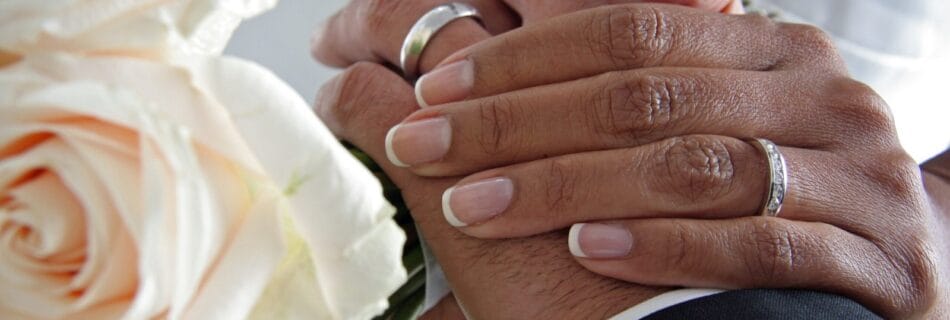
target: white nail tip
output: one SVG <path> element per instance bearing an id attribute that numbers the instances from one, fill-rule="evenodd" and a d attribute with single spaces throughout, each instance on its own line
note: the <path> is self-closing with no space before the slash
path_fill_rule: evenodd
<path id="1" fill-rule="evenodd" d="M 443 213 L 445 218 L 449 224 L 455 227 L 463 227 L 467 226 L 467 224 L 458 219 L 451 208 L 450 203 L 451 194 L 455 187 L 451 187 L 444 192 L 442 198 L 442 205 Z"/>
<path id="2" fill-rule="evenodd" d="M 408 165 L 399 160 L 395 153 L 393 149 L 392 142 L 394 136 L 397 130 L 401 125 L 396 125 L 388 131 L 385 140 L 385 147 L 386 155 L 389 161 L 393 164 L 399 167 L 410 167 Z"/>
<path id="3" fill-rule="evenodd" d="M 585 223 L 579 223 L 575 224 L 570 228 L 568 240 L 569 249 L 572 255 L 577 257 L 584 258 L 588 258 L 588 256 L 584 253 L 580 247 L 579 240 L 579 234 Z"/>
<path id="4" fill-rule="evenodd" d="M 414 90 L 416 100 L 418 104 L 421 108 L 426 108 L 430 106 L 428 104 L 424 99 L 422 95 L 421 88 L 422 79 L 426 76 L 424 76 L 418 80 L 415 85 Z"/>

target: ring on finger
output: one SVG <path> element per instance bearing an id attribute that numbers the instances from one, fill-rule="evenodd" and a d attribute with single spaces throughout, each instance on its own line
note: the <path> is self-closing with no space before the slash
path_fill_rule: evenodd
<path id="1" fill-rule="evenodd" d="M 481 22 L 481 16 L 475 8 L 465 4 L 459 3 L 449 3 L 434 8 L 422 16 L 412 27 L 403 42 L 400 54 L 400 65 L 406 79 L 413 80 L 419 75 L 418 64 L 419 60 L 425 48 L 432 36 L 449 23 L 460 18 L 472 17 Z"/>
<path id="2" fill-rule="evenodd" d="M 768 187 L 760 214 L 760 215 L 774 217 L 778 216 L 785 198 L 788 184 L 787 165 L 784 157 L 777 146 L 770 140 L 760 138 L 756 138 L 748 141 L 765 155 L 769 169 L 769 180 Z"/>

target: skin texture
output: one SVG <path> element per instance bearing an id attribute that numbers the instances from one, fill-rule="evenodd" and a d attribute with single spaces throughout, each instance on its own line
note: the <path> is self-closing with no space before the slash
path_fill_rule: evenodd
<path id="1" fill-rule="evenodd" d="M 416 19 L 435 6 L 447 3 L 443 0 L 424 0 L 402 1 L 380 0 L 356 0 L 330 18 L 324 31 L 317 33 L 312 41 L 312 54 L 318 61 L 332 66 L 347 67 L 359 61 L 398 65 L 400 49 L 404 38 Z M 462 2 L 473 6 L 482 14 L 484 27 L 471 19 L 459 19 L 439 30 L 439 36 L 428 43 L 419 63 L 422 73 L 428 72 L 446 57 L 468 46 L 523 25 L 531 25 L 553 17 L 580 10 L 618 3 L 667 3 L 681 5 L 710 11 L 741 12 L 741 4 L 730 0 L 543 0 L 467 0 Z"/>
<path id="2" fill-rule="evenodd" d="M 587 269 L 615 278 L 650 285 L 738 288 L 757 287 L 787 287 L 819 289 L 848 295 L 884 315 L 900 318 L 917 317 L 933 307 L 938 290 L 935 243 L 940 236 L 929 231 L 928 223 L 935 214 L 924 188 L 919 168 L 900 147 L 886 104 L 868 87 L 850 79 L 829 38 L 813 27 L 776 23 L 760 17 L 710 14 L 676 7 L 615 6 L 588 10 L 528 26 L 488 40 L 446 59 L 446 63 L 466 59 L 474 64 L 475 82 L 468 100 L 425 108 L 411 115 L 404 123 L 442 117 L 452 123 L 451 146 L 441 160 L 412 166 L 412 171 L 425 176 L 453 176 L 476 172 L 457 185 L 503 177 L 514 180 L 514 200 L 504 212 L 483 223 L 462 227 L 463 233 L 482 238 L 522 237 L 565 228 L 577 222 L 606 221 L 628 228 L 635 244 L 625 256 L 609 259 L 577 258 Z M 761 153 L 741 140 L 745 137 L 764 137 L 779 144 L 790 169 L 790 187 L 780 219 L 755 216 L 764 196 L 767 165 Z M 589 59 L 568 59 L 586 52 Z M 559 62 L 560 68 L 543 68 Z"/>
<path id="3" fill-rule="evenodd" d="M 520 28 L 465 49 L 444 60 L 441 65 L 464 60 L 474 63 L 474 84 L 465 100 L 415 111 L 412 93 L 389 72 L 375 65 L 357 64 L 331 86 L 334 98 L 317 106 L 320 114 L 340 136 L 369 151 L 378 160 L 385 162 L 381 144 L 385 131 L 407 116 L 403 123 L 443 116 L 452 124 L 452 146 L 441 160 L 410 167 L 416 177 L 393 165 L 385 168 L 403 188 L 414 214 L 445 269 L 459 301 L 476 317 L 499 318 L 548 315 L 536 306 L 561 307 L 561 289 L 585 298 L 571 309 L 601 310 L 656 294 L 648 287 L 615 287 L 616 283 L 593 280 L 558 260 L 567 258 L 563 230 L 575 222 L 609 220 L 629 230 L 638 245 L 620 259 L 576 259 L 586 269 L 617 279 L 656 286 L 787 287 L 819 289 L 846 294 L 888 317 L 909 318 L 946 314 L 944 305 L 934 303 L 944 290 L 946 242 L 946 161 L 928 166 L 924 175 L 900 147 L 885 103 L 868 87 L 849 79 L 828 37 L 813 27 L 779 24 L 757 17 L 730 17 L 667 6 L 615 6 L 588 10 L 550 20 L 536 20 Z M 503 175 L 515 181 L 513 205 L 495 219 L 460 229 L 469 235 L 494 240 L 480 241 L 464 237 L 442 220 L 438 199 L 447 187 Z M 766 165 L 760 153 L 743 141 L 744 137 L 765 137 L 781 145 L 793 176 L 782 218 L 753 217 L 763 196 Z M 460 182 L 452 177 L 474 173 Z"/>
<path id="4" fill-rule="evenodd" d="M 931 232 L 937 235 L 936 246 L 939 253 L 938 258 L 938 266 L 944 266 L 940 269 L 939 278 L 941 288 L 950 288 L 950 268 L 946 267 L 950 261 L 947 261 L 950 256 L 950 149 L 941 155 L 925 163 L 922 167 L 925 187 L 930 198 L 935 214 L 930 221 Z M 936 319 L 944 319 L 950 317 L 950 292 L 946 290 L 940 290 L 936 300 L 942 302 L 937 304 L 928 312 L 927 318 Z"/>
<path id="5" fill-rule="evenodd" d="M 449 186 L 456 182 L 457 178 L 435 179 L 420 177 L 386 162 L 382 142 L 387 130 L 417 108 L 411 89 L 399 76 L 378 65 L 366 63 L 358 63 L 331 81 L 322 89 L 316 111 L 338 136 L 357 145 L 375 159 L 401 189 L 417 224 L 441 263 L 455 295 L 474 319 L 603 319 L 666 290 L 617 281 L 591 273 L 574 262 L 565 246 L 567 235 L 563 232 L 553 232 L 521 239 L 505 240 L 482 240 L 466 236 L 446 223 L 441 214 L 441 194 Z"/>
<path id="6" fill-rule="evenodd" d="M 422 2 L 356 1 L 332 18 L 324 33 L 314 39 L 314 56 L 322 62 L 339 66 L 349 66 L 346 71 L 323 86 L 314 110 L 336 135 L 355 144 L 372 155 L 401 188 L 416 222 L 441 263 L 454 292 L 474 319 L 566 318 L 575 319 L 604 319 L 669 289 L 638 285 L 606 278 L 587 271 L 573 261 L 566 247 L 566 232 L 560 231 L 523 239 L 486 241 L 467 237 L 447 224 L 442 217 L 440 201 L 442 192 L 459 178 L 431 179 L 417 177 L 406 170 L 390 165 L 385 157 L 382 142 L 387 130 L 418 108 L 410 86 L 398 76 L 380 65 L 354 62 L 366 60 L 389 63 L 396 61 L 403 34 L 394 35 L 388 30 L 407 30 L 413 21 L 390 18 L 419 16 L 438 1 Z M 459 20 L 445 27 L 428 46 L 420 61 L 421 70 L 427 71 L 453 52 L 490 37 L 490 33 L 470 20 Z M 513 4 L 514 9 L 532 13 L 535 6 L 547 6 L 554 15 L 582 8 L 603 5 L 606 1 L 572 1 L 533 3 L 522 1 Z M 450 300 L 445 300 L 425 316 L 438 319 L 460 316 L 458 306 Z M 515 22 L 502 20 L 486 21 L 489 30 L 496 32 L 507 31 Z M 492 11 L 490 4 L 474 3 L 485 16 L 505 16 L 503 11 Z M 523 20 L 527 25 L 546 17 L 535 15 Z"/>

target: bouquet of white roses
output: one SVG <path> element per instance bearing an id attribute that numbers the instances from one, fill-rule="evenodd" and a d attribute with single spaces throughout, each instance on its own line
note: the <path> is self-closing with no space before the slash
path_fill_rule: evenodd
<path id="1" fill-rule="evenodd" d="M 384 200 L 378 180 L 339 145 L 296 93 L 269 72 L 249 62 L 219 56 L 229 35 L 241 20 L 273 6 L 268 0 L 17 0 L 0 3 L 0 318 L 105 318 L 150 319 L 322 318 L 359 319 L 372 317 L 386 309 L 386 298 L 407 279 L 399 259 L 405 235 L 392 219 L 395 209 Z"/>

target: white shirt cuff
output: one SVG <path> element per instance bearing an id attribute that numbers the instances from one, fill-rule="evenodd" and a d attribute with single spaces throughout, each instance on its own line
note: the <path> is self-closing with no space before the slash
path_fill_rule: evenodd
<path id="1" fill-rule="evenodd" d="M 451 292 L 441 266 L 433 255 L 430 249 L 420 234 L 419 238 L 425 262 L 426 281 L 425 286 L 425 297 L 423 306 L 418 315 L 423 314 L 432 308 Z"/>
<path id="2" fill-rule="evenodd" d="M 662 294 L 634 306 L 610 318 L 612 320 L 635 320 L 643 318 L 651 314 L 669 307 L 692 300 L 720 293 L 724 291 L 719 289 L 679 289 Z"/>
<path id="3" fill-rule="evenodd" d="M 692 300 L 720 293 L 724 291 L 719 289 L 679 289 L 662 294 L 636 305 L 612 317 L 611 320 L 634 320 L 639 319 L 666 308 Z M 424 304 L 418 315 L 423 314 L 432 308 L 451 292 L 443 271 L 424 240 L 419 236 L 426 266 L 426 287 Z"/>

